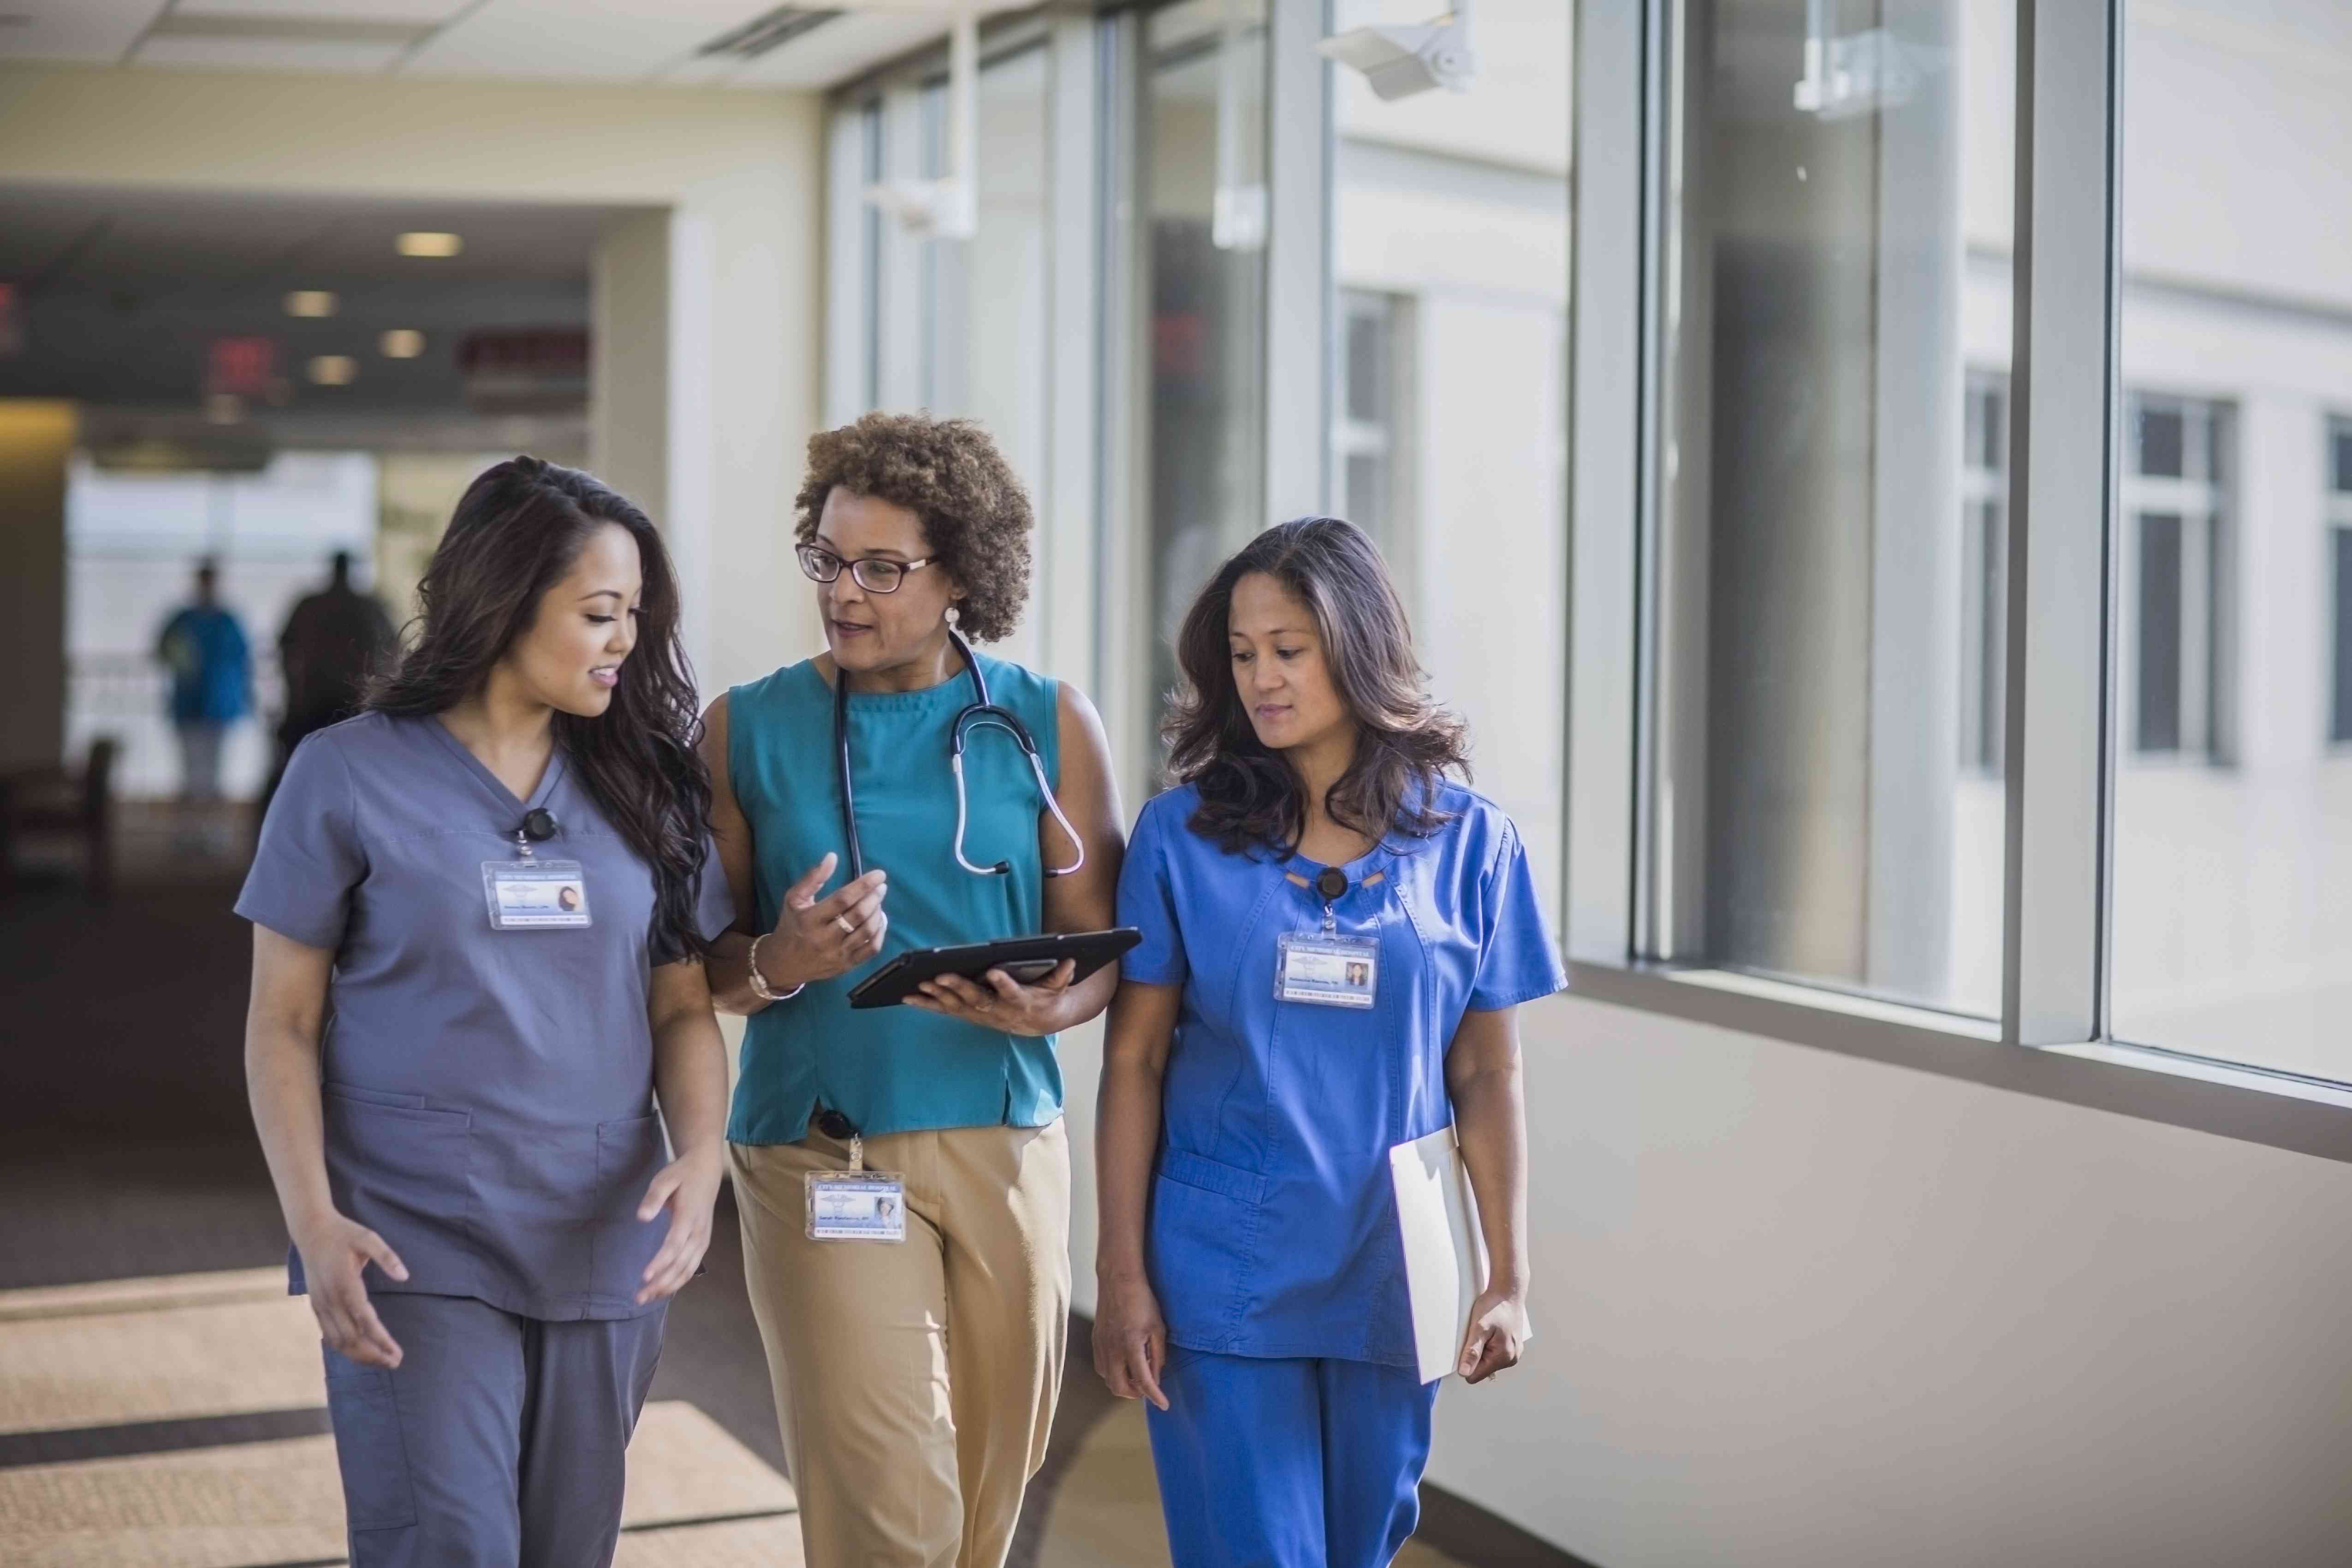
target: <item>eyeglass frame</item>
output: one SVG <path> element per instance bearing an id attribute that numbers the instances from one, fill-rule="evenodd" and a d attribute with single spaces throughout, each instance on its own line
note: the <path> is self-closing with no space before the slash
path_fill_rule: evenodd
<path id="1" fill-rule="evenodd" d="M 891 595 L 903 586 L 908 574 L 938 563 L 939 557 L 927 557 L 903 563 L 884 557 L 862 557 L 850 561 L 810 541 L 795 545 L 795 555 L 806 578 L 822 585 L 837 581 L 845 568 L 857 586 L 869 594 Z M 898 578 L 886 588 L 868 582 L 862 568 L 870 565 L 893 567 Z M 821 576 L 811 568 L 809 558 L 813 554 L 834 563 L 831 574 Z"/>

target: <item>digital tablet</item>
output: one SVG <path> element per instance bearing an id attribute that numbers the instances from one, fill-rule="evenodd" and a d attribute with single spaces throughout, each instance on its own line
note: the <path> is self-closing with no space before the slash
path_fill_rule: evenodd
<path id="1" fill-rule="evenodd" d="M 900 953 L 853 988 L 848 996 L 852 1008 L 873 1008 L 902 1004 L 923 981 L 951 973 L 977 982 L 992 968 L 1003 969 L 1017 982 L 1030 984 L 1043 979 L 1065 960 L 1075 963 L 1074 984 L 1117 959 L 1141 941 L 1141 932 L 1133 927 L 1093 931 L 1038 935 L 983 943 L 911 950 Z"/>

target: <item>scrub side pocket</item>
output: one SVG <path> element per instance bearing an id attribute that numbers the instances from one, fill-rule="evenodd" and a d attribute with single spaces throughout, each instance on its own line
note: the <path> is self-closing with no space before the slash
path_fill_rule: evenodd
<path id="1" fill-rule="evenodd" d="M 392 1371 L 362 1365 L 324 1346 L 327 1394 L 346 1510 L 347 1528 L 353 1532 L 409 1527 L 416 1522 L 415 1497 Z"/>
<path id="2" fill-rule="evenodd" d="M 393 1282 L 371 1264 L 366 1280 L 371 1289 L 465 1296 L 478 1288 L 469 1239 L 472 1123 L 469 1114 L 387 1102 L 394 1097 L 323 1086 L 326 1160 L 332 1196 L 340 1212 L 380 1234 L 410 1271 L 406 1282 Z"/>
<path id="3" fill-rule="evenodd" d="M 658 1115 L 600 1122 L 597 1127 L 596 1184 L 601 1207 L 592 1235 L 590 1294 L 593 1299 L 632 1304 L 643 1283 L 643 1272 L 667 1237 L 669 1223 L 667 1212 L 649 1221 L 639 1221 L 635 1215 L 648 1185 L 667 1163 L 667 1150 Z"/>
<path id="4" fill-rule="evenodd" d="M 1162 1152 L 1154 1182 L 1149 1227 L 1150 1272 L 1171 1339 L 1199 1350 L 1219 1352 L 1234 1342 L 1241 1331 L 1251 1299 L 1258 1228 L 1265 1183 L 1259 1174 L 1171 1147 Z"/>

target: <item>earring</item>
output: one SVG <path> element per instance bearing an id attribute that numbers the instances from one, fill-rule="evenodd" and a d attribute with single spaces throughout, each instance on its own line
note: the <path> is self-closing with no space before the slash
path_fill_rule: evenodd
<path id="1" fill-rule="evenodd" d="M 946 609 L 945 617 L 948 625 L 952 627 L 958 626 L 960 622 L 960 611 L 957 605 L 952 604 Z"/>

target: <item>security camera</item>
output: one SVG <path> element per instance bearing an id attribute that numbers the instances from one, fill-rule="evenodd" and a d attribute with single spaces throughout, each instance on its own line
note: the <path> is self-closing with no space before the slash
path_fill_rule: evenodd
<path id="1" fill-rule="evenodd" d="M 1375 94 L 1384 101 L 1404 98 L 1441 86 L 1453 92 L 1465 92 L 1475 72 L 1475 59 L 1468 44 L 1469 0 L 1456 0 L 1451 11 L 1421 26 L 1358 27 L 1322 41 L 1317 47 L 1324 56 L 1363 73 Z"/>

